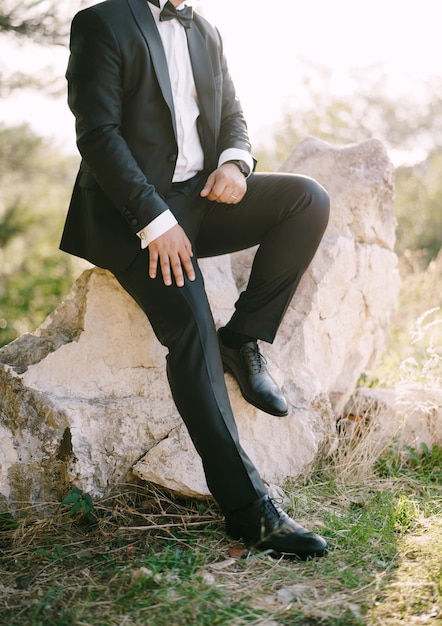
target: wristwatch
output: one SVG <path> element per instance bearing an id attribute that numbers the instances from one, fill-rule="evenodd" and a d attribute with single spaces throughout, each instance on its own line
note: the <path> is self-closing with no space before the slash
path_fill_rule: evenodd
<path id="1" fill-rule="evenodd" d="M 228 160 L 230 161 L 226 161 L 226 163 L 232 163 L 236 165 L 239 169 L 242 174 L 247 178 L 250 173 L 250 169 L 246 162 L 241 160 Z"/>

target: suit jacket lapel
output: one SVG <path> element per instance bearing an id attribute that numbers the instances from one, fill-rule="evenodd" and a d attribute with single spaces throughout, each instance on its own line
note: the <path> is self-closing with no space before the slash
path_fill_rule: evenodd
<path id="1" fill-rule="evenodd" d="M 177 132 L 172 90 L 169 77 L 169 71 L 161 39 L 152 14 L 147 4 L 146 0 L 127 0 L 133 14 L 134 18 L 144 37 L 150 50 L 152 61 L 161 91 L 166 102 L 170 110 L 175 136 L 177 136 Z"/>
<path id="2" fill-rule="evenodd" d="M 215 128 L 216 112 L 216 103 L 213 70 L 205 43 L 204 36 L 198 28 L 197 24 L 195 20 L 191 27 L 186 30 L 189 50 L 195 83 L 198 96 L 198 102 L 201 113 L 204 119 L 205 126 L 210 132 L 214 143 L 216 132 Z"/>

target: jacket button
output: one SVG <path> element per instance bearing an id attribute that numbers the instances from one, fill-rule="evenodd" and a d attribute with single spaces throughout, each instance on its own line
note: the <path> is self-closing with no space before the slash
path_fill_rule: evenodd
<path id="1" fill-rule="evenodd" d="M 132 218 L 130 221 L 130 223 L 132 226 L 136 226 L 138 224 L 138 220 L 136 218 Z"/>
<path id="2" fill-rule="evenodd" d="M 177 155 L 175 153 L 171 153 L 170 155 L 169 153 L 168 160 L 170 162 L 175 162 L 177 158 Z"/>

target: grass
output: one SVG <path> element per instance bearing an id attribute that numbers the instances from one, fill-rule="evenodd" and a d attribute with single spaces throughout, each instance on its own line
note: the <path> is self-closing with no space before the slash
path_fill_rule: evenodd
<path id="1" fill-rule="evenodd" d="M 46 503 L 45 513 L 17 504 L 18 515 L 0 514 L 0 624 L 7 626 L 307 626 L 442 626 L 442 450 L 439 446 L 398 449 L 394 443 L 387 449 L 379 447 L 372 419 L 351 431 L 342 429 L 335 453 L 307 476 L 285 486 L 287 509 L 299 522 L 327 537 L 332 550 L 326 558 L 304 562 L 276 560 L 267 555 L 249 551 L 243 546 L 226 538 L 220 513 L 212 501 L 181 500 L 150 485 L 123 485 L 106 499 L 96 502 L 75 488 L 62 503 Z M 369 385 L 417 382 L 425 386 L 440 387 L 442 364 L 442 327 L 437 309 L 442 289 L 442 253 L 425 273 L 411 271 L 404 281 L 400 310 L 379 369 L 370 375 Z"/>
<path id="2" fill-rule="evenodd" d="M 286 486 L 288 509 L 297 519 L 325 535 L 333 548 L 328 557 L 304 563 L 272 559 L 269 555 L 247 551 L 243 545 L 227 540 L 218 508 L 210 501 L 180 500 L 150 485 L 124 487 L 104 501 L 95 503 L 92 510 L 72 512 L 72 500 L 65 505 L 53 503 L 51 515 L 39 515 L 35 509 L 23 509 L 17 519 L 4 514 L 1 519 L 0 622 L 12 626 L 134 626 L 235 625 L 289 626 L 338 625 L 442 624 L 442 485 L 442 452 L 437 446 L 432 450 L 413 450 L 407 455 L 388 449 L 372 469 L 371 480 L 342 482 L 340 468 L 345 452 L 341 451 L 307 479 Z M 364 449 L 363 437 L 356 442 L 343 443 L 354 460 L 356 448 Z"/>
<path id="3" fill-rule="evenodd" d="M 393 322 L 390 334 L 379 363 L 374 371 L 368 374 L 368 385 L 390 387 L 399 384 L 416 384 L 421 386 L 441 388 L 442 382 L 442 311 L 440 295 L 442 291 L 442 250 L 426 269 L 419 268 L 419 256 L 410 254 L 400 259 L 400 269 L 402 284 L 397 314 Z"/>

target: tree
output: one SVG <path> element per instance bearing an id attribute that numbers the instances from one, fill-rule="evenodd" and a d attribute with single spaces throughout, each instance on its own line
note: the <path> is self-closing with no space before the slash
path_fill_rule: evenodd
<path id="1" fill-rule="evenodd" d="M 27 125 L 10 128 L 0 125 L 0 345 L 7 343 L 26 331 L 34 330 L 58 304 L 60 300 L 70 289 L 76 268 L 72 259 L 56 250 L 73 180 L 77 158 L 64 156 L 49 142 L 35 135 Z M 84 4 L 83 0 L 76 0 L 70 3 L 45 0 L 25 0 L 19 3 L 8 0 L 0 0 L 0 36 L 11 41 L 30 41 L 39 45 L 66 45 L 72 12 L 78 10 Z M 15 90 L 26 87 L 53 90 L 55 81 L 49 77 L 29 76 L 24 72 L 10 72 L 4 64 L 0 68 L 0 96 L 5 97 Z"/>
<path id="2" fill-rule="evenodd" d="M 399 255 L 403 255 L 408 251 L 420 251 L 421 262 L 425 265 L 437 256 L 441 248 L 442 242 L 442 179 L 441 175 L 442 167 L 442 150 L 431 154 L 425 161 L 413 166 L 403 166 L 396 169 L 396 213 L 398 221 L 396 249 Z"/>
<path id="3" fill-rule="evenodd" d="M 353 75 L 353 87 L 351 93 L 335 96 L 329 85 L 329 69 L 313 67 L 309 78 L 305 79 L 301 90 L 300 99 L 308 103 L 300 108 L 296 103 L 287 111 L 275 131 L 271 156 L 274 165 L 279 165 L 290 153 L 299 141 L 308 136 L 315 136 L 335 144 L 344 144 L 358 142 L 374 137 L 380 138 L 392 153 L 402 153 L 405 159 L 424 160 L 428 155 L 438 151 L 442 141 L 442 78 L 435 78 L 426 84 L 422 83 L 419 98 L 412 93 L 392 96 L 388 90 L 388 78 L 378 66 L 366 71 L 362 74 L 355 71 Z"/>
<path id="4" fill-rule="evenodd" d="M 72 16 L 72 3 L 54 2 L 46 0 L 29 0 L 18 3 L 11 0 L 0 0 L 0 33 L 12 33 L 19 36 L 31 39 L 40 44 L 65 44 L 68 33 L 69 16 Z"/>
<path id="5" fill-rule="evenodd" d="M 77 269 L 71 258 L 57 250 L 64 218 L 78 158 L 64 156 L 49 142 L 35 135 L 26 125 L 12 128 L 0 127 L 0 346 L 9 342 L 24 332 L 33 331 L 58 304 L 61 298 L 69 292 Z"/>
<path id="6" fill-rule="evenodd" d="M 46 0 L 28 0 L 18 3 L 11 0 L 0 0 L 0 36 L 14 40 L 30 41 L 39 45 L 66 45 L 68 40 L 69 25 L 73 12 L 85 5 L 85 0 L 75 0 L 69 3 Z M 49 93 L 57 82 L 56 78 L 52 77 L 46 72 L 44 77 L 31 76 L 25 72 L 16 71 L 11 73 L 3 64 L 0 68 L 0 96 L 5 97 L 15 90 L 25 88 L 34 88 L 43 89 Z"/>
<path id="7" fill-rule="evenodd" d="M 442 219 L 442 178 L 440 174 L 442 163 L 442 78 L 421 85 L 422 93 L 418 100 L 410 94 L 400 97 L 388 95 L 388 81 L 383 74 L 376 71 L 362 75 L 355 74 L 355 87 L 351 96 L 330 97 L 330 92 L 323 88 L 328 79 L 327 70 L 319 70 L 320 80 L 306 79 L 304 86 L 310 103 L 304 108 L 293 108 L 287 112 L 275 132 L 272 145 L 256 150 L 259 166 L 262 170 L 277 169 L 300 141 L 308 136 L 315 136 L 333 144 L 345 144 L 359 142 L 372 137 L 380 139 L 395 158 L 414 161 L 414 165 L 399 165 L 396 170 L 396 212 L 398 221 L 397 236 L 397 251 L 401 256 L 406 250 L 420 251 L 421 260 L 426 264 L 436 256 L 441 247 Z M 322 90 L 311 88 L 319 82 Z"/>

